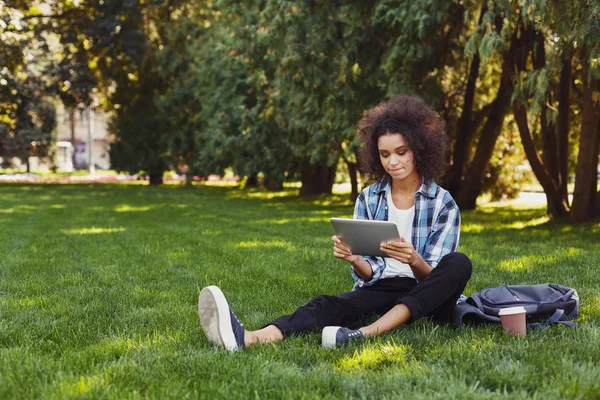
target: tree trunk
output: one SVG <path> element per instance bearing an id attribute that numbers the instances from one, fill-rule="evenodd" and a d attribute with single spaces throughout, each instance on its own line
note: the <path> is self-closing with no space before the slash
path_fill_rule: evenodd
<path id="1" fill-rule="evenodd" d="M 267 190 L 272 191 L 278 191 L 283 190 L 283 182 L 280 180 L 274 177 L 269 176 L 265 176 L 264 179 L 264 185 Z"/>
<path id="2" fill-rule="evenodd" d="M 357 163 L 354 163 L 346 161 L 350 178 L 351 184 L 351 193 L 350 195 L 353 202 L 356 200 L 359 194 L 358 189 L 358 181 L 357 177 L 358 173 Z"/>
<path id="3" fill-rule="evenodd" d="M 453 160 L 445 181 L 445 187 L 453 194 L 458 193 L 463 172 L 470 156 L 472 138 L 474 129 L 472 120 L 473 112 L 473 106 L 476 88 L 476 83 L 478 76 L 480 64 L 480 57 L 478 52 L 473 57 L 467 84 L 463 106 L 463 110 L 457 126 L 456 141 L 453 151 Z"/>
<path id="4" fill-rule="evenodd" d="M 505 116 L 508 110 L 513 90 L 512 84 L 508 85 L 502 81 L 496 97 L 492 104 L 492 108 L 482 131 L 472 163 L 470 165 L 464 180 L 456 197 L 459 207 L 466 209 L 475 209 L 476 205 L 476 199 L 480 194 L 485 171 L 486 167 L 492 156 L 494 147 L 501 130 Z"/>
<path id="5" fill-rule="evenodd" d="M 302 185 L 300 192 L 300 196 L 307 196 L 321 194 L 331 194 L 336 172 L 337 162 L 334 162 L 331 167 L 323 163 L 315 164 L 310 163 L 308 158 L 303 161 L 301 177 Z"/>
<path id="6" fill-rule="evenodd" d="M 560 189 L 560 180 L 558 156 L 558 143 L 557 139 L 556 126 L 547 115 L 550 111 L 549 103 L 553 105 L 552 92 L 550 91 L 547 101 L 541 106 L 540 119 L 542 142 L 542 161 L 541 170 L 538 166 L 538 172 L 536 176 L 543 173 L 546 180 L 545 172 L 549 175 L 553 187 Z M 546 67 L 546 62 L 544 42 L 544 36 L 540 31 L 536 31 L 536 45 L 533 50 L 532 54 L 533 58 L 533 65 L 536 70 L 541 71 Z M 567 208 L 559 207 L 561 202 L 555 197 L 556 193 L 545 190 L 547 202 L 547 213 L 552 216 L 561 217 L 565 215 L 568 208 L 568 198 L 566 195 L 562 200 L 567 203 Z M 530 139 L 531 143 L 526 143 L 533 146 L 534 154 L 527 154 L 531 165 L 532 163 L 531 157 L 537 157 L 530 128 L 526 125 L 527 131 L 520 128 L 521 137 L 525 147 L 525 141 Z M 528 121 L 527 112 L 523 107 L 521 118 L 525 118 L 521 122 L 521 126 Z M 547 186 L 551 182 L 546 182 Z"/>
<path id="7" fill-rule="evenodd" d="M 568 203 L 566 198 L 561 195 L 559 188 L 547 169 L 542 162 L 536 150 L 535 145 L 528 120 L 527 111 L 517 98 L 513 103 L 513 109 L 515 120 L 517 124 L 525 152 L 532 169 L 536 177 L 542 186 L 547 197 L 548 203 L 548 210 L 551 216 L 556 217 L 563 217 L 569 214 Z"/>
<path id="8" fill-rule="evenodd" d="M 542 159 L 543 167 L 546 171 L 560 193 L 560 180 L 558 165 L 558 155 L 556 131 L 556 125 L 547 118 L 546 113 L 549 109 L 548 105 L 544 105 L 542 108 L 540 118 L 542 141 Z M 545 191 L 547 200 L 547 213 L 554 216 L 561 216 L 563 215 L 561 210 L 557 210 L 553 207 L 556 201 L 549 193 Z M 568 197 L 565 197 L 565 201 L 568 203 Z"/>
<path id="9" fill-rule="evenodd" d="M 600 158 L 600 110 L 598 110 L 597 119 L 597 131 L 595 149 L 596 151 L 594 160 L 596 160 L 596 165 L 592 168 L 595 170 L 595 174 L 596 178 L 591 179 L 592 205 L 591 207 L 593 215 L 591 216 L 596 217 L 600 216 L 600 191 L 598 191 L 598 181 L 600 181 L 600 171 L 599 167 L 600 163 L 599 156 Z M 597 104 L 597 109 L 600 109 L 600 101 Z M 598 86 L 600 89 L 600 82 L 598 82 Z M 595 195 L 592 193 L 596 193 Z"/>
<path id="10" fill-rule="evenodd" d="M 567 185 L 569 181 L 568 172 L 569 140 L 569 130 L 570 98 L 572 75 L 572 53 L 569 53 L 563 61 L 562 66 L 559 84 L 558 99 L 557 136 L 558 158 L 559 182 L 561 194 L 568 199 L 568 192 Z"/>
<path id="11" fill-rule="evenodd" d="M 149 181 L 151 185 L 159 185 L 163 183 L 163 172 L 150 172 L 149 175 Z"/>
<path id="12" fill-rule="evenodd" d="M 253 174 L 246 177 L 245 188 L 254 188 L 258 187 L 258 176 L 255 174 Z"/>
<path id="13" fill-rule="evenodd" d="M 75 109 L 73 108 L 68 111 L 69 117 L 69 121 L 71 136 L 71 143 L 73 151 L 72 152 L 72 159 L 73 169 L 77 168 L 76 167 L 76 162 L 75 141 Z"/>
<path id="14" fill-rule="evenodd" d="M 462 113 L 458 123 L 456 134 L 456 141 L 453 149 L 452 164 L 448 171 L 445 181 L 444 186 L 451 194 L 455 195 L 459 192 L 462 175 L 469 158 L 470 157 L 471 145 L 474 130 L 473 119 L 473 107 L 476 89 L 476 83 L 478 78 L 480 65 L 480 57 L 479 52 L 476 52 L 473 57 L 470 68 L 465 93 Z M 484 1 L 479 20 L 479 25 L 481 25 L 483 17 L 487 9 L 487 3 Z"/>
<path id="15" fill-rule="evenodd" d="M 468 169 L 467 173 L 455 198 L 459 207 L 466 209 L 475 209 L 477 197 L 481 194 L 481 190 L 486 167 L 492 156 L 495 145 L 501 131 L 505 116 L 509 109 L 514 88 L 513 78 L 516 64 L 523 65 L 526 58 L 522 44 L 525 36 L 530 36 L 530 32 L 524 31 L 520 40 L 517 34 L 520 29 L 516 28 L 512 36 L 510 46 L 503 59 L 501 80 L 497 95 L 493 102 L 479 140 L 474 158 Z"/>
<path id="16" fill-rule="evenodd" d="M 578 158 L 576 167 L 575 186 L 571 211 L 571 218 L 576 222 L 583 222 L 592 218 L 594 214 L 594 207 L 596 194 L 597 178 L 598 154 L 598 127 L 600 123 L 600 102 L 593 103 L 593 93 L 599 90 L 599 80 L 595 78 L 591 78 L 588 82 L 588 68 L 584 68 L 583 75 L 587 84 L 584 86 L 581 112 L 582 116 Z"/>
<path id="17" fill-rule="evenodd" d="M 600 147 L 600 101 L 596 103 L 596 108 L 597 112 L 596 117 L 597 128 L 596 131 L 596 139 L 593 148 L 595 151 L 594 155 L 592 159 L 593 166 L 592 164 L 593 175 L 590 181 L 590 212 L 591 218 L 595 217 L 600 215 L 600 213 L 597 211 L 599 206 L 598 201 L 598 171 Z M 600 89 L 600 80 L 597 80 L 596 88 Z"/>

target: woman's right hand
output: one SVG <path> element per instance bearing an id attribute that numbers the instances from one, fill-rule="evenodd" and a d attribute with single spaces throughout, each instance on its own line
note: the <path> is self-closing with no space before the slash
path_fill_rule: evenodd
<path id="1" fill-rule="evenodd" d="M 355 263 L 360 256 L 356 255 L 353 255 L 351 249 L 343 242 L 342 242 L 340 238 L 334 235 L 332 238 L 334 244 L 333 249 L 333 253 L 336 258 L 353 263 Z"/>

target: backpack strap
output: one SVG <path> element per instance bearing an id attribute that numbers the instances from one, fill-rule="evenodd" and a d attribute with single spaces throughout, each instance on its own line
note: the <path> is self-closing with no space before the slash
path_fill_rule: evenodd
<path id="1" fill-rule="evenodd" d="M 477 320 L 480 322 L 490 322 L 501 323 L 500 318 L 485 314 L 480 310 L 478 308 L 467 303 L 462 303 L 457 305 L 456 305 L 453 311 L 453 320 L 459 328 L 463 328 L 465 316 L 469 319 Z M 576 327 L 576 324 L 568 320 L 568 316 L 566 316 L 564 310 L 558 308 L 551 317 L 546 322 L 542 323 L 539 322 L 527 324 L 527 328 L 544 328 L 556 323 L 572 327 Z"/>
<path id="2" fill-rule="evenodd" d="M 551 317 L 544 323 L 534 323 L 526 325 L 530 328 L 544 328 L 548 327 L 553 324 L 557 323 L 565 325 L 571 327 L 576 327 L 576 324 L 568 320 L 568 316 L 566 316 L 563 309 L 557 309 Z"/>
<path id="3" fill-rule="evenodd" d="M 462 303 L 456 305 L 453 311 L 453 321 L 459 328 L 463 328 L 463 319 L 468 315 L 467 319 L 473 319 L 478 320 L 481 322 L 492 322 L 499 323 L 501 318 L 493 316 L 484 314 L 480 309 L 467 303 Z"/>

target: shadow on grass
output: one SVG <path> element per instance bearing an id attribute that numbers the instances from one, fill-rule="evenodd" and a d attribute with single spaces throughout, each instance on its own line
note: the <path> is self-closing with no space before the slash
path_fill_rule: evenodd
<path id="1" fill-rule="evenodd" d="M 212 236 L 228 237 L 233 230 L 236 235 L 223 244 L 238 250 L 262 248 L 267 249 L 290 249 L 289 232 L 298 232 L 300 243 L 294 243 L 295 248 L 306 245 L 304 239 L 321 238 L 325 246 L 332 232 L 328 220 L 332 217 L 351 217 L 354 208 L 348 196 L 317 196 L 310 198 L 299 198 L 296 189 L 277 192 L 254 190 L 247 191 L 236 188 L 197 186 L 192 187 L 176 186 L 153 187 L 149 186 L 108 184 L 46 185 L 11 185 L 0 185 L 2 192 L 2 220 L 17 227 L 24 216 L 34 214 L 44 207 L 70 223 L 60 231 L 68 235 L 90 235 L 122 233 L 130 230 L 145 231 L 150 229 L 195 234 L 200 238 Z M 543 208 L 483 207 L 476 211 L 462 212 L 462 250 L 484 260 L 491 254 L 496 262 L 496 268 L 514 274 L 526 273 L 542 266 L 559 267 L 559 263 L 568 263 L 583 256 L 577 249 L 592 247 L 600 241 L 600 222 L 574 225 L 548 219 Z"/>
<path id="2" fill-rule="evenodd" d="M 5 218 L 10 219 L 34 213 L 42 206 L 59 211 L 82 210 L 108 213 L 108 217 L 121 218 L 124 214 L 133 213 L 150 218 L 165 217 L 191 224 L 204 220 L 231 222 L 235 220 L 247 225 L 316 224 L 327 224 L 329 217 L 352 217 L 353 205 L 348 195 L 318 196 L 307 198 L 299 198 L 297 189 L 275 192 L 256 190 L 244 190 L 237 188 L 197 186 L 169 186 L 159 187 L 119 184 L 36 185 L 28 184 L 2 184 L 0 188 L 2 192 L 0 207 Z M 496 240 L 521 232 L 527 232 L 539 238 L 552 236 L 557 232 L 571 239 L 571 235 L 586 235 L 591 240 L 600 240 L 600 221 L 577 226 L 558 221 L 552 221 L 547 218 L 544 207 L 531 208 L 483 207 L 476 211 L 462 211 L 462 232 L 464 237 L 474 234 L 497 235 Z M 85 229 L 90 227 L 81 226 L 73 228 Z"/>

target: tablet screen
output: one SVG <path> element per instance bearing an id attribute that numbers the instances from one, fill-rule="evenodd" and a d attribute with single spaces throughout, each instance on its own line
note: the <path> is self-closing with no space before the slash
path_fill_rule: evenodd
<path id="1" fill-rule="evenodd" d="M 386 253 L 380 250 L 380 243 L 392 240 L 400 240 L 398 229 L 395 223 L 386 221 L 363 220 L 339 218 L 331 218 L 330 220 L 336 235 L 351 248 L 353 254 L 367 256 L 372 256 L 389 257 Z"/>

